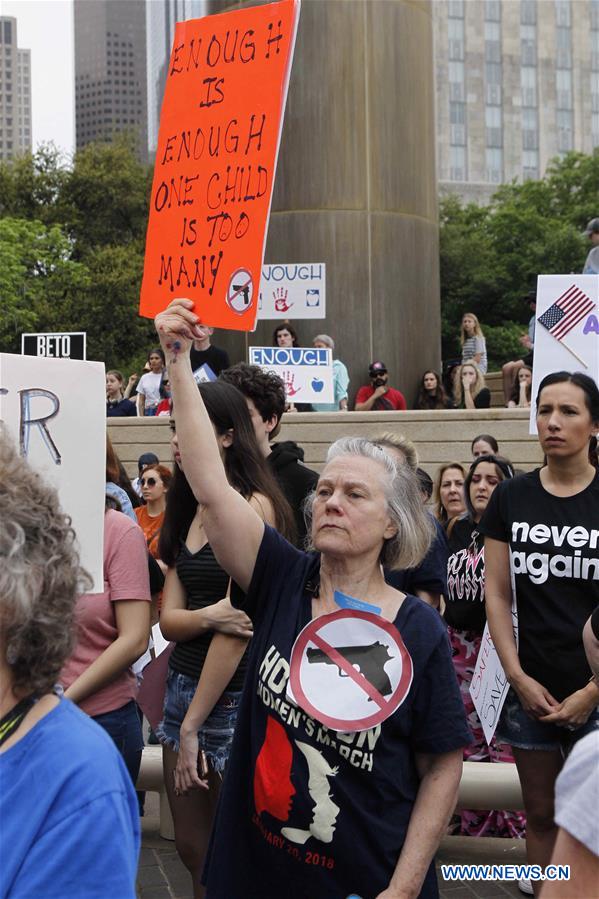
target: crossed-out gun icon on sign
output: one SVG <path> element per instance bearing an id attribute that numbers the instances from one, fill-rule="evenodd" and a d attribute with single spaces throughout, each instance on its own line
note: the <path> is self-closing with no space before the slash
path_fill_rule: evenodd
<path id="1" fill-rule="evenodd" d="M 249 305 L 249 293 L 251 285 L 249 284 L 233 284 L 232 286 L 234 291 L 237 293 L 242 293 L 244 298 L 244 305 L 247 306 Z"/>
<path id="2" fill-rule="evenodd" d="M 373 644 L 335 647 L 336 651 L 360 672 L 378 691 L 383 697 L 392 693 L 392 688 L 389 678 L 384 669 L 385 664 L 394 657 L 389 654 L 388 647 L 376 640 Z M 308 664 L 320 664 L 336 665 L 340 676 L 345 678 L 349 676 L 327 653 L 320 649 L 314 648 L 308 648 L 306 652 Z M 369 701 L 373 700 L 369 696 Z"/>

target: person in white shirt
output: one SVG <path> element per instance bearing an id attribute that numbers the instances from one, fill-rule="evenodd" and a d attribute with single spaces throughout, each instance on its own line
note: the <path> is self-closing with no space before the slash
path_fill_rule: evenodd
<path id="1" fill-rule="evenodd" d="M 156 408 L 161 400 L 160 391 L 160 387 L 165 367 L 165 358 L 162 349 L 156 348 L 151 351 L 148 356 L 149 371 L 141 377 L 137 389 L 138 414 L 141 416 L 151 416 L 156 414 Z"/>

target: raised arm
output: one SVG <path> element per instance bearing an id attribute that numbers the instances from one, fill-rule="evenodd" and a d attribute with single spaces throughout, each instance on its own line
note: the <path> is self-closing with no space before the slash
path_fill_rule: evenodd
<path id="1" fill-rule="evenodd" d="M 129 399 L 133 390 L 135 384 L 138 379 L 137 373 L 133 373 L 129 377 L 125 391 L 123 395 L 125 399 Z"/>
<path id="2" fill-rule="evenodd" d="M 180 299 L 172 302 L 167 309 L 156 317 L 156 328 L 166 356 L 174 407 L 176 411 L 178 442 L 185 474 L 197 501 L 201 504 L 204 527 L 209 541 L 219 563 L 243 590 L 248 589 L 264 530 L 263 521 L 252 508 L 228 483 L 211 423 L 192 373 L 189 353 L 193 339 L 198 336 L 195 327 L 200 321 L 193 311 L 193 303 L 189 300 Z"/>

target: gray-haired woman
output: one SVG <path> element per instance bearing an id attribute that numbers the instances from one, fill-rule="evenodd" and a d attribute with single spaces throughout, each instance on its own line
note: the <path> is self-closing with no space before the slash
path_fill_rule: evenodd
<path id="1" fill-rule="evenodd" d="M 267 525 L 227 482 L 211 425 L 192 375 L 188 354 L 197 321 L 190 300 L 177 300 L 156 318 L 157 329 L 166 352 L 179 426 L 179 446 L 188 480 L 202 509 L 205 529 L 218 561 L 245 594 L 232 589 L 232 601 L 243 607 L 254 623 L 248 671 L 233 748 L 218 811 L 205 878 L 210 899 L 229 899 L 234 896 L 289 897 L 358 895 L 391 899 L 438 896 L 432 859 L 453 809 L 461 771 L 461 754 L 469 739 L 445 630 L 437 613 L 414 597 L 404 595 L 385 584 L 381 565 L 408 567 L 418 563 L 428 548 L 431 532 L 412 472 L 398 466 L 382 449 L 363 439 L 341 440 L 332 447 L 311 503 L 311 535 L 315 552 L 301 553 Z"/>
<path id="2" fill-rule="evenodd" d="M 47 899 L 78 899 L 99 894 L 134 899 L 136 868 L 140 841 L 138 807 L 135 793 L 122 759 L 108 735 L 68 700 L 60 698 L 52 691 L 72 644 L 73 613 L 77 596 L 89 582 L 81 570 L 69 518 L 62 513 L 56 495 L 15 451 L 5 431 L 0 428 L 0 506 L 3 515 L 0 530 L 0 818 L 0 896 L 4 899 L 38 896 Z"/>

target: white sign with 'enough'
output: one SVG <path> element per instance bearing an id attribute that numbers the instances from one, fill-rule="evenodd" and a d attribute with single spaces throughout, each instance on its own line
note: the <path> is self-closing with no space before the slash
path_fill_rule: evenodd
<path id="1" fill-rule="evenodd" d="M 284 382 L 287 400 L 291 403 L 334 403 L 334 395 L 332 365 L 332 350 L 322 348 L 281 347 L 249 347 L 249 362 L 276 373 Z"/>

